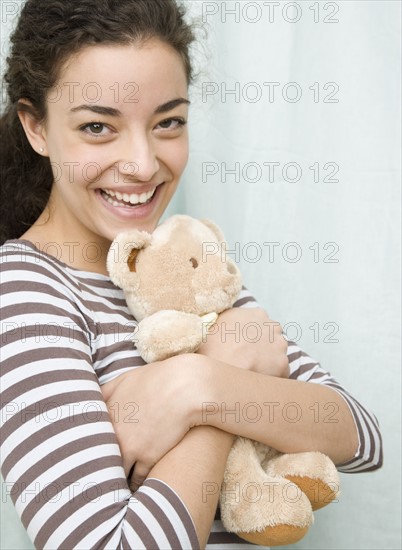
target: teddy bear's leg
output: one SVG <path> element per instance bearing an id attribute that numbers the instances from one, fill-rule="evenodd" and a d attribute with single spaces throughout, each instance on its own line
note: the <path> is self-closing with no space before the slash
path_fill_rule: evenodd
<path id="1" fill-rule="evenodd" d="M 238 437 L 235 442 L 228 457 L 220 498 L 221 519 L 226 530 L 235 533 L 240 537 L 252 543 L 268 546 L 274 546 L 292 544 L 301 539 L 307 532 L 313 520 L 311 504 L 308 499 L 295 484 L 281 477 L 267 475 L 262 468 L 255 448 L 250 440 Z"/>
<path id="2" fill-rule="evenodd" d="M 317 452 L 304 452 L 306 453 L 285 454 L 281 454 L 269 460 L 265 470 L 269 476 L 282 476 L 296 484 L 307 496 L 311 503 L 313 510 L 317 510 L 325 506 L 336 499 L 339 494 L 339 474 L 333 462 L 324 454 Z"/>

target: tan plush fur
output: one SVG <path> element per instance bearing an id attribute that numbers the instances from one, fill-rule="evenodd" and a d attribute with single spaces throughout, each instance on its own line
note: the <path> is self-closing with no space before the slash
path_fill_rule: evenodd
<path id="1" fill-rule="evenodd" d="M 241 275 L 236 265 L 225 254 L 225 244 L 222 232 L 213 222 L 196 220 L 187 216 L 172 216 L 151 234 L 136 230 L 118 235 L 111 247 L 108 257 L 108 268 L 112 281 L 124 290 L 128 306 L 139 323 L 133 338 L 142 357 L 148 362 L 158 361 L 177 354 L 196 351 L 205 335 L 206 329 L 219 313 L 233 306 L 241 289 Z M 253 543 L 270 546 L 291 544 L 303 538 L 313 521 L 313 511 L 331 502 L 338 495 L 339 481 L 337 470 L 329 458 L 320 453 L 282 454 L 260 443 L 239 437 L 235 441 L 228 458 L 220 498 L 221 518 L 226 529 Z"/>

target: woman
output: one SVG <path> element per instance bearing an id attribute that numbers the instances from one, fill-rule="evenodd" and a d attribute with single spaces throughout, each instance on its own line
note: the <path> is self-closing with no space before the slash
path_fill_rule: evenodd
<path id="1" fill-rule="evenodd" d="M 171 0 L 85 0 L 78 2 L 51 0 L 27 0 L 14 35 L 6 76 L 9 98 L 1 124 L 3 200 L 2 255 L 2 417 L 1 440 L 2 472 L 21 520 L 36 548 L 193 548 L 206 546 L 219 494 L 204 496 L 204 483 L 220 485 L 228 452 L 236 434 L 250 437 L 288 453 L 316 449 L 329 455 L 342 471 L 367 471 L 381 466 L 381 442 L 376 419 L 298 347 L 284 340 L 278 323 L 270 334 L 273 324 L 245 290 L 236 306 L 219 317 L 221 324 L 259 322 L 266 332 L 258 343 L 222 344 L 218 334 L 211 336 L 198 352 L 145 366 L 128 338 L 135 323 L 125 304 L 123 293 L 112 284 L 106 272 L 106 253 L 117 233 L 135 226 L 152 232 L 174 193 L 188 158 L 188 86 L 193 75 L 188 51 L 194 37 L 181 9 Z M 242 409 L 249 402 L 279 405 L 265 407 L 260 422 L 252 423 L 228 411 Z M 288 402 L 296 402 L 304 413 L 298 423 L 289 422 L 281 412 Z M 334 422 L 319 422 L 314 411 L 325 411 L 330 403 Z M 206 403 L 217 404 L 216 414 L 204 415 Z"/>

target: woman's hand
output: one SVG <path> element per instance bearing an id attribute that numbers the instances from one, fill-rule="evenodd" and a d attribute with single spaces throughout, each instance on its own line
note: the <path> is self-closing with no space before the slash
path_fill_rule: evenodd
<path id="1" fill-rule="evenodd" d="M 134 464 L 134 468 L 131 478 L 131 489 L 135 490 L 144 480 L 153 466 L 182 439 L 190 428 L 194 405 L 198 398 L 197 385 L 193 379 L 195 362 L 192 355 L 188 354 L 138 367 L 105 384 L 101 389 L 106 402 L 122 453 L 124 469 L 127 477 Z"/>
<path id="2" fill-rule="evenodd" d="M 280 324 L 270 319 L 263 309 L 257 308 L 232 308 L 221 313 L 216 323 L 209 330 L 204 342 L 197 352 L 217 360 L 242 368 L 277 377 L 288 378 L 289 374 L 289 368 L 287 356 L 287 342 L 283 336 Z"/>

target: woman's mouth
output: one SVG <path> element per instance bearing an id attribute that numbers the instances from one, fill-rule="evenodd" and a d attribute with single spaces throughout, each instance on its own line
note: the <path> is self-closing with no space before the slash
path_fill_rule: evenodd
<path id="1" fill-rule="evenodd" d="M 134 208 L 145 204 L 151 201 L 156 191 L 156 187 L 145 193 L 139 194 L 131 193 L 131 194 L 116 192 L 106 189 L 101 189 L 100 193 L 105 200 L 110 204 L 115 207 L 129 207 Z"/>

